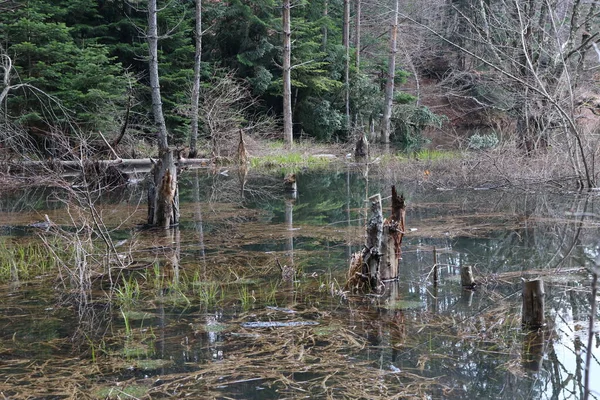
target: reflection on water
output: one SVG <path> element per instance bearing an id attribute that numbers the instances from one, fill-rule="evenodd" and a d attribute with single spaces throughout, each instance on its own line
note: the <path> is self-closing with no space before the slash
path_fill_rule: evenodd
<path id="1" fill-rule="evenodd" d="M 139 231 L 134 226 L 144 220 L 143 189 L 137 188 L 111 195 L 103 208 L 114 239 L 128 238 L 135 266 L 117 278 L 119 290 L 113 291 L 105 280 L 89 299 L 58 290 L 52 273 L 12 285 L 9 278 L 0 307 L 0 358 L 11 361 L 0 372 L 9 379 L 0 385 L 3 394 L 16 396 L 36 383 L 22 377 L 56 360 L 74 368 L 84 361 L 103 371 L 103 380 L 81 373 L 87 389 L 117 381 L 130 381 L 156 396 L 205 393 L 209 397 L 254 398 L 279 398 L 283 396 L 342 397 L 368 393 L 372 398 L 404 393 L 403 398 L 424 394 L 432 398 L 582 398 L 590 301 L 587 268 L 598 253 L 598 202 L 595 197 L 527 191 L 440 191 L 397 180 L 394 172 L 340 168 L 332 172 L 297 172 L 298 193 L 295 199 L 285 195 L 282 175 L 232 174 L 193 172 L 181 176 L 181 226 L 167 234 Z M 342 292 L 349 255 L 362 248 L 367 196 L 380 191 L 385 199 L 393 182 L 406 195 L 408 232 L 404 240 L 400 282 L 389 284 L 383 296 L 357 296 Z M 3 227 L 1 241 L 16 240 L 14 226 L 23 237 L 35 236 L 36 231 L 27 227 L 43 214 L 68 227 L 64 203 L 47 199 L 60 197 L 45 189 L 14 193 L 0 201 Z M 520 325 L 521 280 L 540 277 L 545 280 L 548 327 L 540 332 L 524 332 Z M 460 267 L 472 264 L 478 284 L 474 291 L 460 287 Z M 293 283 L 283 282 L 275 258 L 299 271 Z M 598 325 L 596 326 L 591 374 L 600 377 Z M 433 248 L 437 248 L 440 282 L 435 289 L 432 284 Z M 592 396 L 600 397 L 600 381 L 592 379 Z M 129 222 L 118 225 L 124 214 Z M 100 367 L 110 361 L 111 369 Z"/>

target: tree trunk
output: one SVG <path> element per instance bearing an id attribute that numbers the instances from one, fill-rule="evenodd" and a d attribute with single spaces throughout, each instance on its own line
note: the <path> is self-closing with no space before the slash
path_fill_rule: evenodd
<path id="1" fill-rule="evenodd" d="M 158 129 L 157 135 L 159 151 L 168 151 L 167 131 L 162 108 L 162 100 L 160 90 L 158 63 L 158 38 L 157 15 L 157 7 L 156 0 L 148 0 L 148 29 L 147 38 L 149 50 L 149 73 L 151 89 L 152 107 L 155 123 Z"/>
<path id="2" fill-rule="evenodd" d="M 350 128 L 350 85 L 349 81 L 350 69 L 350 0 L 344 0 L 343 42 L 345 49 L 345 75 L 344 79 L 345 89 L 345 103 L 346 125 L 346 130 L 349 134 Z"/>
<path id="3" fill-rule="evenodd" d="M 360 58 L 361 34 L 362 0 L 355 0 L 355 33 L 354 37 L 356 57 L 355 62 L 356 71 L 358 72 L 360 69 Z"/>
<path id="4" fill-rule="evenodd" d="M 523 301 L 522 314 L 522 325 L 528 329 L 537 329 L 543 326 L 545 322 L 544 309 L 544 294 L 545 296 L 543 281 L 538 279 L 538 280 L 529 281 L 523 283 L 522 294 Z"/>
<path id="5" fill-rule="evenodd" d="M 405 201 L 402 195 L 398 196 L 394 185 L 392 188 L 392 217 L 384 221 L 382 210 L 380 194 L 369 197 L 372 214 L 366 226 L 366 243 L 362 251 L 356 253 L 352 256 L 345 288 L 353 290 L 371 290 L 380 291 L 384 282 L 398 279 L 399 267 L 399 262 L 401 254 L 401 244 L 405 228 Z"/>
<path id="6" fill-rule="evenodd" d="M 166 229 L 179 223 L 179 204 L 177 182 L 177 172 L 172 151 L 168 151 L 162 153 L 160 158 L 153 168 L 153 178 L 150 183 L 148 193 L 148 224 Z"/>
<path id="7" fill-rule="evenodd" d="M 196 38 L 194 64 L 194 78 L 192 91 L 191 108 L 191 128 L 189 156 L 191 158 L 197 157 L 198 120 L 199 118 L 199 98 L 200 86 L 201 64 L 202 40 L 202 24 L 201 20 L 202 16 L 202 5 L 201 0 L 196 0 L 195 17 L 195 36 Z"/>
<path id="8" fill-rule="evenodd" d="M 381 195 L 379 194 L 370 197 L 372 215 L 367 225 L 367 237 L 366 246 L 363 257 L 367 270 L 362 273 L 369 277 L 371 288 L 377 288 L 379 281 L 379 270 L 381 255 L 381 250 L 383 238 L 383 220 L 381 200 Z"/>
<path id="9" fill-rule="evenodd" d="M 284 140 L 287 147 L 291 148 L 293 144 L 292 113 L 291 100 L 291 37 L 290 14 L 290 0 L 284 0 L 282 13 L 283 31 L 283 106 L 284 132 Z"/>
<path id="10" fill-rule="evenodd" d="M 382 143 L 389 143 L 391 132 L 391 119 L 393 103 L 394 90 L 395 70 L 397 47 L 398 16 L 399 12 L 399 0 L 395 0 L 395 8 L 390 36 L 390 46 L 387 77 L 385 89 L 385 96 L 383 117 L 382 124 Z"/>
<path id="11" fill-rule="evenodd" d="M 326 22 L 325 22 L 322 28 L 322 51 L 325 52 L 327 47 L 328 33 L 327 25 Z M 328 0 L 324 0 L 323 9 L 323 15 L 325 21 L 328 15 Z"/>
<path id="12" fill-rule="evenodd" d="M 153 177 L 148 189 L 148 224 L 166 228 L 177 224 L 179 219 L 179 204 L 177 184 L 177 172 L 173 152 L 168 148 L 167 131 L 162 108 L 158 68 L 158 43 L 157 10 L 156 0 L 148 0 L 148 26 L 149 70 L 151 86 L 153 115 L 158 129 L 157 135 L 159 152 L 159 160 L 153 169 Z"/>

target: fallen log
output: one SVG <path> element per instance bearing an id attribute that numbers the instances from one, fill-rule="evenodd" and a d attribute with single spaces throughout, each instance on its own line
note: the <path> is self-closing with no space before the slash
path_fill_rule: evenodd
<path id="1" fill-rule="evenodd" d="M 23 161 L 11 163 L 8 168 L 8 173 L 39 172 L 45 170 L 59 171 L 68 174 L 70 172 L 81 172 L 86 165 L 95 164 L 102 167 L 107 167 L 112 166 L 124 172 L 147 172 L 151 170 L 153 165 L 159 160 L 155 158 L 143 158 L 141 159 L 126 159 L 104 160 L 56 160 L 56 159 L 45 161 Z M 180 167 L 196 168 L 209 167 L 212 163 L 211 159 L 205 158 L 197 159 L 178 159 L 174 164 Z"/>

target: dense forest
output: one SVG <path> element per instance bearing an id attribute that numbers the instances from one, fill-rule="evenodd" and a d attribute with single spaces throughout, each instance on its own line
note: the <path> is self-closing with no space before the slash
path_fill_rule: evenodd
<path id="1" fill-rule="evenodd" d="M 396 0 L 230 1 L 159 1 L 157 5 L 157 51 L 160 97 L 170 146 L 196 146 L 197 135 L 200 149 L 219 155 L 242 129 L 255 137 L 284 138 L 290 128 L 294 138 L 309 137 L 324 141 L 348 141 L 369 133 L 370 140 L 398 141 L 410 146 L 424 142 L 423 130 L 439 126 L 446 135 L 470 133 L 462 143 L 473 149 L 489 148 L 508 141 L 525 154 L 558 148 L 582 186 L 595 187 L 596 124 L 598 47 L 598 4 L 573 0 L 534 1 L 478 0 L 441 0 L 400 2 Z M 2 147 L 11 148 L 25 144 L 40 158 L 61 157 L 93 141 L 122 141 L 133 156 L 148 150 L 156 138 L 149 57 L 148 7 L 153 1 L 92 1 L 4 0 L 0 2 L 0 49 L 2 60 Z"/>

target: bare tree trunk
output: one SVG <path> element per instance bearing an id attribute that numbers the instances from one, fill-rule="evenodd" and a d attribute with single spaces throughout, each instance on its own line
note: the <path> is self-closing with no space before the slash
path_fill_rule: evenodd
<path id="1" fill-rule="evenodd" d="M 194 64 L 194 77 L 191 104 L 191 130 L 189 156 L 191 158 L 197 158 L 198 120 L 199 116 L 199 99 L 200 85 L 201 63 L 202 41 L 202 4 L 201 0 L 196 0 L 195 17 L 195 32 L 196 38 Z"/>
<path id="2" fill-rule="evenodd" d="M 322 49 L 325 53 L 326 50 L 328 37 L 328 31 L 326 23 L 325 23 L 322 28 Z M 325 20 L 328 15 L 328 0 L 324 0 L 323 9 L 323 16 Z"/>
<path id="3" fill-rule="evenodd" d="M 399 0 L 395 0 L 395 8 L 390 36 L 390 46 L 387 78 L 385 90 L 385 96 L 383 117 L 382 124 L 382 143 L 389 143 L 391 131 L 391 118 L 393 102 L 394 90 L 395 70 L 397 46 L 398 17 L 399 11 Z"/>
<path id="4" fill-rule="evenodd" d="M 345 76 L 344 80 L 345 86 L 345 100 L 346 122 L 346 130 L 349 134 L 350 128 L 350 85 L 349 81 L 350 59 L 350 0 L 344 0 L 343 42 L 345 49 Z"/>
<path id="5" fill-rule="evenodd" d="M 158 63 L 158 38 L 157 15 L 157 7 L 156 0 L 148 0 L 148 29 L 147 38 L 149 49 L 149 73 L 151 89 L 152 107 L 154 119 L 158 129 L 157 135 L 159 151 L 161 152 L 168 151 L 167 131 L 162 108 L 162 102 L 160 90 Z"/>
<path id="6" fill-rule="evenodd" d="M 283 31 L 283 107 L 284 129 L 284 141 L 290 149 L 293 145 L 292 114 L 291 99 L 291 37 L 290 14 L 290 0 L 284 0 L 282 13 Z"/>
<path id="7" fill-rule="evenodd" d="M 356 55 L 355 62 L 355 66 L 358 73 L 360 66 L 360 57 L 361 35 L 361 24 L 362 4 L 362 0 L 355 0 L 355 29 L 354 42 Z"/>
<path id="8" fill-rule="evenodd" d="M 178 223 L 179 217 L 179 205 L 177 183 L 177 171 L 173 154 L 168 146 L 167 131 L 162 108 L 158 68 L 158 48 L 157 7 L 156 0 L 148 0 L 148 33 L 147 37 L 149 49 L 149 69 L 152 97 L 152 105 L 155 122 L 158 128 L 157 134 L 159 153 L 159 160 L 153 169 L 153 177 L 148 189 L 148 224 L 167 228 Z"/>

